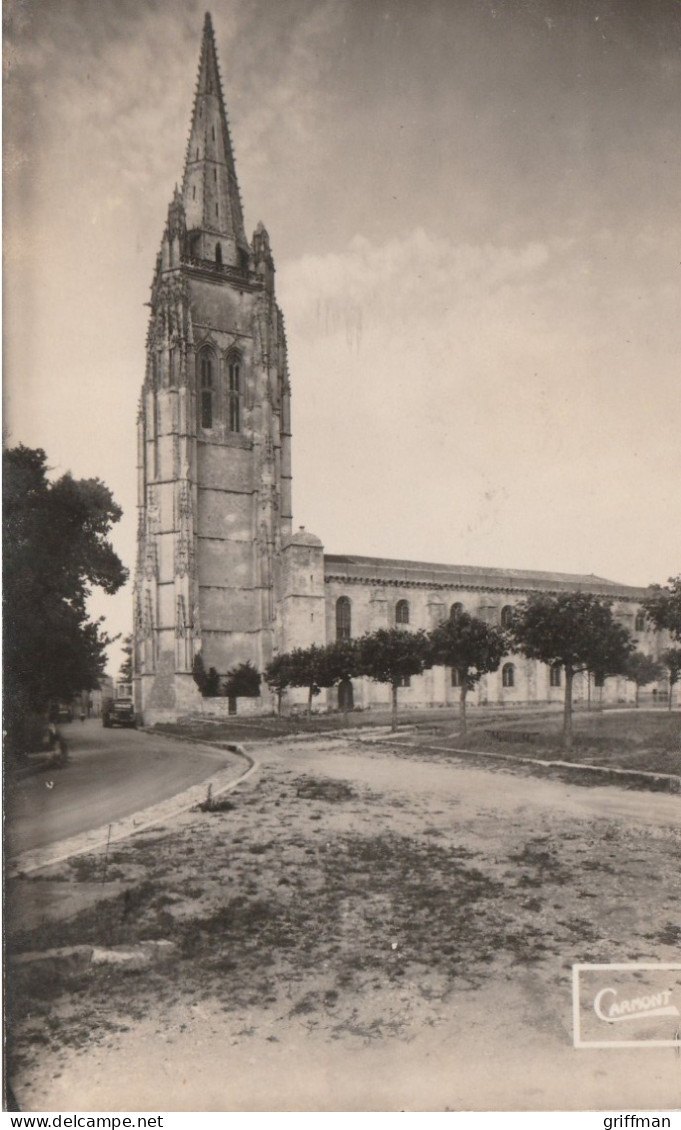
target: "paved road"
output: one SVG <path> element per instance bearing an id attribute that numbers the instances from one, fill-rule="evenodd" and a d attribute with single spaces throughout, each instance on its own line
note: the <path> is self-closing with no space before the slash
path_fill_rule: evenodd
<path id="1" fill-rule="evenodd" d="M 13 786 L 6 796 L 6 850 L 9 856 L 48 845 L 130 815 L 170 797 L 211 776 L 225 763 L 225 756 L 209 747 L 174 741 L 129 729 L 104 729 L 97 719 L 60 726 L 69 745 L 70 763 L 64 770 L 43 771 Z"/>

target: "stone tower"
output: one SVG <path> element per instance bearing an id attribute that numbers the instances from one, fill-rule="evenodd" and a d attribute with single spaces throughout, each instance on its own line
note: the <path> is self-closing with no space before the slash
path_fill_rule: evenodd
<path id="1" fill-rule="evenodd" d="M 206 15 L 182 188 L 174 192 L 152 282 L 145 376 L 138 417 L 138 554 L 134 593 L 134 653 L 137 706 L 147 720 L 193 707 L 200 699 L 191 672 L 195 655 L 200 652 L 206 670 L 213 665 L 221 675 L 234 665 L 249 660 L 261 671 L 282 639 L 281 608 L 282 547 L 289 542 L 291 529 L 290 394 L 283 318 L 274 297 L 274 267 L 267 231 L 259 224 L 249 245 L 246 235 L 210 14 Z"/>

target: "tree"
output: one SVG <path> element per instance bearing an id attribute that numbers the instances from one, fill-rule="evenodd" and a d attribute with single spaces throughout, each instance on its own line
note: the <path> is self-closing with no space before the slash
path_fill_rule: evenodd
<path id="1" fill-rule="evenodd" d="M 654 624 L 658 630 L 668 630 L 673 638 L 681 642 L 681 574 L 675 577 L 669 577 L 669 586 L 651 585 L 648 590 L 649 594 L 642 602 L 644 608 L 648 617 Z"/>
<path id="2" fill-rule="evenodd" d="M 327 659 L 327 648 L 316 645 L 312 645 L 306 649 L 298 648 L 293 650 L 289 655 L 290 685 L 297 687 L 305 687 L 308 691 L 307 714 L 309 720 L 311 713 L 312 696 L 319 694 L 321 689 L 332 686 L 335 676 L 329 667 Z"/>
<path id="3" fill-rule="evenodd" d="M 111 527 L 123 514 L 108 488 L 98 479 L 75 480 L 69 473 L 50 483 L 45 451 L 21 445 L 3 452 L 4 651 L 5 655 L 4 704 L 8 746 L 13 752 L 23 752 L 29 713 L 45 711 L 51 702 L 71 699 L 78 691 L 96 688 L 104 672 L 107 646 L 113 641 L 102 628 L 103 618 L 91 620 L 87 611 L 87 601 L 95 585 L 111 595 L 127 580 L 127 572 L 108 539 Z"/>
<path id="4" fill-rule="evenodd" d="M 118 678 L 121 683 L 131 684 L 133 679 L 133 666 L 132 662 L 133 648 L 133 636 L 130 634 L 124 637 L 121 645 L 121 649 L 125 657 L 119 669 Z"/>
<path id="5" fill-rule="evenodd" d="M 501 631 L 486 624 L 483 620 L 457 609 L 452 614 L 449 619 L 440 623 L 430 634 L 433 662 L 450 667 L 457 672 L 460 690 L 460 716 L 462 733 L 466 733 L 466 695 L 486 673 L 496 671 L 507 649 L 506 638 Z"/>
<path id="6" fill-rule="evenodd" d="M 624 673 L 627 679 L 634 682 L 636 686 L 635 705 L 639 706 L 639 688 L 657 680 L 662 676 L 663 670 L 662 665 L 651 657 L 637 650 L 630 655 L 625 666 Z"/>
<path id="7" fill-rule="evenodd" d="M 195 654 L 192 665 L 192 677 L 202 696 L 205 696 L 206 681 L 207 677 L 205 667 L 201 653 L 199 652 Z"/>
<path id="8" fill-rule="evenodd" d="M 260 696 L 261 675 L 249 660 L 232 668 L 228 672 L 223 692 L 229 697 L 234 698 L 244 697 L 253 698 Z"/>
<path id="9" fill-rule="evenodd" d="M 192 668 L 192 676 L 203 698 L 210 697 L 217 697 L 219 693 L 219 687 L 220 677 L 215 667 L 212 666 L 206 671 L 202 655 L 199 651 L 194 657 Z"/>
<path id="10" fill-rule="evenodd" d="M 628 658 L 635 646 L 627 630 L 614 619 L 610 602 L 589 594 L 578 592 L 565 592 L 557 595 L 535 594 L 516 606 L 511 615 L 510 635 L 521 654 L 551 665 L 560 665 L 565 671 L 564 723 L 563 732 L 565 749 L 572 749 L 572 699 L 574 675 L 579 672 L 592 671 L 603 677 L 624 672 Z"/>
<path id="11" fill-rule="evenodd" d="M 398 687 L 408 678 L 420 674 L 428 667 L 432 666 L 430 642 L 424 631 L 413 632 L 398 628 L 380 629 L 373 633 L 359 638 L 357 642 L 358 652 L 358 674 L 366 675 L 374 681 L 391 685 L 392 708 L 391 729 L 395 732 L 397 725 Z"/>
<path id="12" fill-rule="evenodd" d="M 669 648 L 662 653 L 660 658 L 668 673 L 669 687 L 668 709 L 671 710 L 672 706 L 672 701 L 673 687 L 681 679 L 681 648 Z"/>
<path id="13" fill-rule="evenodd" d="M 263 677 L 270 690 L 277 694 L 277 712 L 281 716 L 282 698 L 283 693 L 291 683 L 291 659 L 288 652 L 275 656 L 265 668 Z"/>
<path id="14" fill-rule="evenodd" d="M 326 665 L 331 681 L 330 685 L 335 686 L 343 682 L 348 681 L 359 673 L 360 658 L 356 639 L 338 639 L 326 646 Z M 347 698 L 344 710 L 344 716 L 346 727 L 348 721 Z"/>

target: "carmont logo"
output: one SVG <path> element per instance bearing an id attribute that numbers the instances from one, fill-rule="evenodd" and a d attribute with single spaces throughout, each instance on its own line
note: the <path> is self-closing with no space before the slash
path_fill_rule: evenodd
<path id="1" fill-rule="evenodd" d="M 673 991 L 668 989 L 642 996 L 630 997 L 620 997 L 617 988 L 605 987 L 598 992 L 594 999 L 594 1011 L 601 1020 L 612 1023 L 657 1016 L 681 1016 L 677 1007 L 669 1003 Z"/>

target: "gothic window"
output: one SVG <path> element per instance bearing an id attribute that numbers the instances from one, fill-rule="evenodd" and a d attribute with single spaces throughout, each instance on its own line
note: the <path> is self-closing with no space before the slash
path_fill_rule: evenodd
<path id="1" fill-rule="evenodd" d="M 222 250 L 221 245 L 218 241 L 215 248 L 215 261 L 218 266 L 222 266 L 223 262 L 222 255 Z"/>
<path id="2" fill-rule="evenodd" d="M 596 688 L 603 688 L 605 680 L 603 675 L 599 674 L 594 674 L 594 684 Z"/>
<path id="3" fill-rule="evenodd" d="M 456 668 L 451 668 L 451 686 L 457 688 L 461 686 L 461 680 L 459 670 Z"/>
<path id="4" fill-rule="evenodd" d="M 214 385 L 213 374 L 214 366 L 212 354 L 207 350 L 203 350 L 200 355 L 200 411 L 201 427 L 210 430 L 213 426 L 214 404 Z"/>
<path id="5" fill-rule="evenodd" d="M 212 138 L 212 140 L 215 141 L 215 128 L 213 125 L 211 128 Z"/>
<path id="6" fill-rule="evenodd" d="M 236 433 L 240 432 L 241 416 L 241 362 L 238 355 L 232 355 L 228 361 L 229 389 L 229 427 L 231 432 Z"/>
<path id="7" fill-rule="evenodd" d="M 635 631 L 640 632 L 645 631 L 646 623 L 646 617 L 644 611 L 640 611 L 636 614 L 635 623 Z"/>
<path id="8" fill-rule="evenodd" d="M 351 638 L 351 602 L 349 598 L 345 596 L 341 596 L 336 603 L 336 638 L 339 640 L 346 640 Z"/>
<path id="9" fill-rule="evenodd" d="M 406 600 L 401 600 L 397 602 L 396 609 L 396 624 L 409 624 L 409 602 Z"/>
<path id="10" fill-rule="evenodd" d="M 553 664 L 550 669 L 550 687 L 561 687 L 561 666 L 558 664 Z"/>
<path id="11" fill-rule="evenodd" d="M 502 669 L 502 686 L 505 688 L 513 688 L 515 685 L 515 671 L 513 663 L 506 663 Z"/>
<path id="12" fill-rule="evenodd" d="M 454 617 L 463 611 L 463 604 L 460 602 L 456 602 L 451 605 L 450 610 L 450 618 Z M 459 685 L 457 684 L 451 684 L 454 685 Z"/>
<path id="13" fill-rule="evenodd" d="M 506 605 L 501 609 L 500 621 L 502 628 L 508 629 L 511 625 L 512 613 L 512 606 Z"/>

